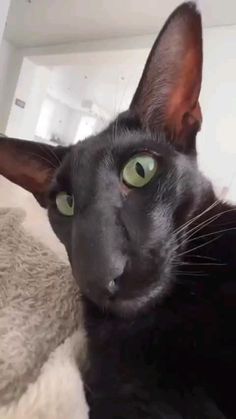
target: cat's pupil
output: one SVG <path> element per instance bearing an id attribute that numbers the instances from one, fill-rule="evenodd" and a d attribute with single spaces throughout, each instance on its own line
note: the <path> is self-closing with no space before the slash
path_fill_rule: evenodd
<path id="1" fill-rule="evenodd" d="M 73 197 L 71 195 L 67 195 L 66 199 L 67 201 L 68 206 L 71 207 L 73 206 Z"/>
<path id="2" fill-rule="evenodd" d="M 142 165 L 138 162 L 137 162 L 135 166 L 136 171 L 139 176 L 143 178 L 145 178 L 145 171 Z"/>

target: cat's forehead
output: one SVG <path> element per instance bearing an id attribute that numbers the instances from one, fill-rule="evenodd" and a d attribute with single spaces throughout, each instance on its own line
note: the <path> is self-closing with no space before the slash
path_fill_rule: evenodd
<path id="1" fill-rule="evenodd" d="M 157 154 L 169 155 L 175 152 L 165 139 L 165 135 L 161 132 L 157 135 L 154 136 L 149 132 L 137 129 L 131 130 L 125 126 L 117 127 L 115 123 L 110 126 L 110 127 L 100 134 L 90 137 L 81 142 L 78 142 L 71 150 L 70 156 L 71 160 L 71 164 L 75 164 L 79 162 L 82 164 L 93 160 L 99 162 L 110 157 L 115 159 L 121 157 L 125 157 L 143 151 L 153 151 L 159 153 Z"/>
<path id="2" fill-rule="evenodd" d="M 72 146 L 57 174 L 55 181 L 60 187 L 73 192 L 74 195 L 81 205 L 85 205 L 98 191 L 105 190 L 107 182 L 113 185 L 111 190 L 116 190 L 122 171 L 126 163 L 136 154 L 147 152 L 155 154 L 162 172 L 162 184 L 165 185 L 169 182 L 173 185 L 191 184 L 192 180 L 199 176 L 195 156 L 186 155 L 176 151 L 164 133 L 162 131 L 155 136 L 149 132 L 139 129 L 130 129 L 124 126 L 120 127 L 111 124 L 106 130 L 99 134 L 88 138 Z"/>
<path id="3" fill-rule="evenodd" d="M 105 130 L 98 134 L 90 137 L 72 146 L 57 175 L 58 180 L 65 178 L 76 181 L 80 178 L 86 179 L 86 183 L 92 178 L 94 179 L 100 168 L 105 167 L 109 170 L 120 170 L 129 158 L 140 152 L 154 152 L 168 160 L 172 160 L 175 154 L 175 150 L 171 145 L 163 132 L 154 134 L 140 128 L 138 123 L 134 120 L 126 117 L 120 117 L 109 125 Z"/>

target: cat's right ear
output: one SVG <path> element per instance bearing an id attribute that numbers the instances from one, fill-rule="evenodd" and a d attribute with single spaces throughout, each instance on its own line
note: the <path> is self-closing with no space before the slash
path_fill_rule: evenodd
<path id="1" fill-rule="evenodd" d="M 68 147 L 55 147 L 48 145 L 35 142 L 8 138 L 0 138 L 0 174 L 32 193 L 42 206 L 46 207 L 46 195 L 53 177 L 56 171 L 70 148 Z"/>
<path id="2" fill-rule="evenodd" d="M 201 112 L 198 100 L 200 91 L 202 75 L 202 32 L 201 17 L 194 2 L 187 2 L 179 6 L 171 15 L 164 26 L 153 47 L 149 56 L 138 87 L 131 104 L 130 109 L 138 118 L 143 128 L 148 129 L 155 134 L 163 130 L 168 133 L 168 137 L 177 148 L 184 152 L 188 152 L 195 147 L 195 136 L 201 125 Z"/>

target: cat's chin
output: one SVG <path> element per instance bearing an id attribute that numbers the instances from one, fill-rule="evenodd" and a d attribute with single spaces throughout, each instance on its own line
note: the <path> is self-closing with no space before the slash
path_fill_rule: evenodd
<path id="1" fill-rule="evenodd" d="M 159 305 L 161 305 L 163 301 L 171 292 L 172 285 L 175 283 L 175 273 L 169 268 L 167 272 L 163 272 L 163 274 L 157 277 L 156 275 L 149 278 L 149 284 L 138 286 L 135 289 L 125 288 L 119 290 L 121 291 L 110 295 L 103 290 L 104 288 L 83 286 L 83 283 L 78 282 L 85 304 L 90 303 L 100 311 L 102 315 L 111 314 L 114 316 L 126 319 L 135 318 L 148 312 Z"/>
<path id="2" fill-rule="evenodd" d="M 142 295 L 129 298 L 122 298 L 118 297 L 111 300 L 107 300 L 104 304 L 102 308 L 104 312 L 104 310 L 112 313 L 119 317 L 124 318 L 129 318 L 136 317 L 148 311 L 152 308 L 161 303 L 166 295 L 170 289 L 170 281 L 162 281 L 164 282 L 154 286 L 153 285 L 146 289 L 146 291 L 142 293 Z"/>

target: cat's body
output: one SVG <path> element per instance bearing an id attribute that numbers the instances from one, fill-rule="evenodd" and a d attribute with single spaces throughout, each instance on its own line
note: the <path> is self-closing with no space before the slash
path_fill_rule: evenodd
<path id="1" fill-rule="evenodd" d="M 201 85 L 202 63 L 202 40 L 201 17 L 193 3 L 185 3 L 170 16 L 153 47 L 129 110 L 121 115 L 103 132 L 71 147 L 56 148 L 25 141 L 2 139 L 0 143 L 0 173 L 32 192 L 42 205 L 48 208 L 49 218 L 53 229 L 66 248 L 74 276 L 78 282 L 83 296 L 84 316 L 88 339 L 88 362 L 83 372 L 85 390 L 90 408 L 90 419 L 236 419 L 235 395 L 236 357 L 235 309 L 236 301 L 236 209 L 217 200 L 210 184 L 198 170 L 196 158 L 196 135 L 201 125 L 201 112 L 198 100 Z"/>
<path id="2" fill-rule="evenodd" d="M 136 321 L 122 321 L 97 311 L 95 307 L 86 307 L 86 327 L 88 334 L 90 354 L 90 369 L 85 375 L 86 390 L 92 409 L 92 418 L 100 419 L 107 417 L 123 419 L 142 418 L 169 419 L 167 406 L 174 418 L 218 418 L 214 409 L 208 411 L 207 404 L 216 404 L 223 413 L 222 418 L 235 418 L 235 389 L 236 363 L 234 331 L 236 318 L 235 313 L 235 262 L 231 266 L 228 262 L 233 255 L 235 261 L 236 232 L 224 235 L 232 243 L 232 255 L 222 255 L 222 250 L 218 260 L 226 264 L 227 268 L 221 270 L 221 276 L 213 269 L 201 265 L 201 260 L 194 258 L 194 267 L 190 268 L 201 274 L 180 275 L 176 290 L 163 306 L 151 310 Z M 226 218 L 221 218 L 224 226 Z M 203 263 L 210 260 L 207 256 Z M 225 247 L 229 252 L 229 244 Z M 214 264 L 216 254 L 214 251 Z"/>
<path id="3" fill-rule="evenodd" d="M 234 331 L 236 320 L 235 308 L 236 292 L 236 209 L 217 200 L 209 182 L 203 179 L 204 200 L 201 196 L 201 204 L 192 215 L 191 221 L 179 233 L 189 238 L 183 248 L 185 253 L 177 267 L 176 278 L 168 296 L 136 318 L 122 319 L 99 309 L 88 300 L 84 300 L 85 314 L 85 325 L 88 337 L 89 367 L 84 373 L 85 387 L 90 406 L 92 419 L 112 418 L 117 419 L 170 419 L 199 419 L 236 418 L 235 398 L 236 392 L 236 344 Z"/>

